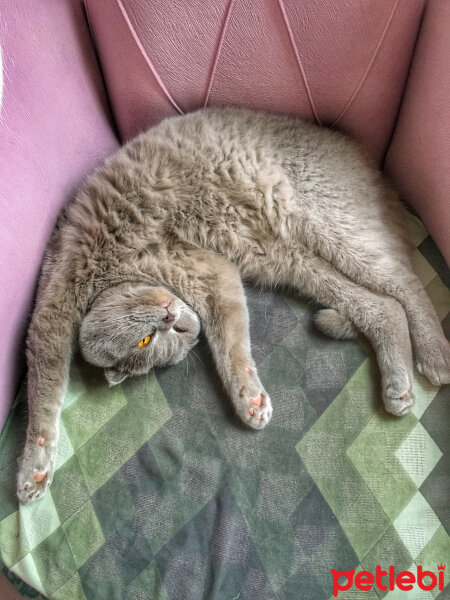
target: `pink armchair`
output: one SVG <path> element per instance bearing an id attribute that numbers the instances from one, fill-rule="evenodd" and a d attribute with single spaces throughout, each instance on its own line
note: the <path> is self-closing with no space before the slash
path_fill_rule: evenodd
<path id="1" fill-rule="evenodd" d="M 61 207 L 68 201 L 86 173 L 117 147 L 116 126 L 123 141 L 167 116 L 182 113 L 207 104 L 235 104 L 300 115 L 345 130 L 364 143 L 397 184 L 405 199 L 417 210 L 448 260 L 450 253 L 448 226 L 450 187 L 449 153 L 450 41 L 450 6 L 447 0 L 348 0 L 335 3 L 291 0 L 194 0 L 172 3 L 161 0 L 86 0 L 86 15 L 80 0 L 47 0 L 43 2 L 0 0 L 0 40 L 3 58 L 3 93 L 0 116 L 0 322 L 3 334 L 0 349 L 0 428 L 4 421 L 24 365 L 24 337 L 44 248 Z M 108 99 L 115 119 L 111 122 Z"/>

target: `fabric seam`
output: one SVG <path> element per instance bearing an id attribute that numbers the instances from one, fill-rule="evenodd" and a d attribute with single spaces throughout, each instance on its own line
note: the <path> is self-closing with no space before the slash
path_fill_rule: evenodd
<path id="1" fill-rule="evenodd" d="M 334 121 L 332 122 L 331 127 L 333 127 L 343 118 L 361 90 L 376 59 L 394 16 L 395 13 L 400 0 L 396 0 L 392 8 L 389 16 L 382 33 L 377 43 L 367 66 L 360 80 L 346 104 Z"/>
<path id="2" fill-rule="evenodd" d="M 127 26 L 133 38 L 135 43 L 146 63 L 156 80 L 159 86 L 169 101 L 181 116 L 185 112 L 181 109 L 168 90 L 153 63 L 150 59 L 143 46 L 124 7 L 121 0 L 116 0 L 116 3 L 120 10 Z"/>

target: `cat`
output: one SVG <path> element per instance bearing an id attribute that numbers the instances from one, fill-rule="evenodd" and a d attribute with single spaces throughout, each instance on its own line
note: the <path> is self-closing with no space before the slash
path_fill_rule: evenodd
<path id="1" fill-rule="evenodd" d="M 201 327 L 208 341 L 221 379 L 239 417 L 250 427 L 261 430 L 272 417 L 272 403 L 259 378 L 250 350 L 248 316 L 242 280 L 263 286 L 280 286 L 311 297 L 326 308 L 318 311 L 315 322 L 324 333 L 341 339 L 363 333 L 374 347 L 382 377 L 381 391 L 386 411 L 403 416 L 412 405 L 413 348 L 417 370 L 437 386 L 450 381 L 450 349 L 434 309 L 411 264 L 411 248 L 405 225 L 405 213 L 397 194 L 363 150 L 344 134 L 292 117 L 274 115 L 237 108 L 210 108 L 165 120 L 128 143 L 90 175 L 60 217 L 44 258 L 35 308 L 27 339 L 29 421 L 24 452 L 19 460 L 17 494 L 23 504 L 41 497 L 52 480 L 60 414 L 72 352 L 77 345 L 86 360 L 104 369 L 107 381 L 114 386 L 130 375 L 146 373 L 153 367 L 178 363 L 197 342 Z"/>

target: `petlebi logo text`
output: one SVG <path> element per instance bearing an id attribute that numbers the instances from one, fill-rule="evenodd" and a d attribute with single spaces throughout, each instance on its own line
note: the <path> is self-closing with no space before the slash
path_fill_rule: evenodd
<path id="1" fill-rule="evenodd" d="M 436 589 L 440 591 L 444 590 L 444 573 L 446 565 L 441 564 L 437 566 L 437 574 L 431 571 L 423 570 L 422 566 L 418 565 L 416 574 L 410 571 L 401 571 L 396 573 L 394 565 L 389 566 L 387 570 L 383 570 L 381 566 L 377 565 L 374 574 L 368 571 L 364 571 L 358 572 L 355 577 L 355 568 L 348 571 L 338 571 L 331 568 L 331 574 L 333 578 L 333 596 L 337 597 L 340 591 L 344 591 L 349 590 L 353 586 L 362 591 L 369 591 L 376 588 L 382 591 L 393 590 L 398 589 L 404 591 L 408 591 L 418 588 L 422 590 L 429 591 Z"/>

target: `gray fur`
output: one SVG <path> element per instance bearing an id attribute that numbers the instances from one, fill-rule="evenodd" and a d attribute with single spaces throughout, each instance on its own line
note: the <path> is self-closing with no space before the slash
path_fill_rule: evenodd
<path id="1" fill-rule="evenodd" d="M 240 418 L 252 428 L 263 428 L 273 414 L 270 399 L 260 382 L 250 351 L 248 320 L 242 278 L 264 286 L 283 286 L 311 297 L 334 311 L 332 319 L 347 331 L 357 329 L 368 337 L 376 352 L 382 377 L 382 396 L 387 410 L 401 416 L 412 406 L 412 343 L 418 368 L 435 386 L 450 381 L 450 350 L 433 307 L 412 268 L 403 212 L 396 194 L 361 148 L 342 134 L 297 119 L 236 109 L 208 109 L 166 120 L 124 146 L 89 177 L 59 221 L 45 259 L 27 345 L 29 373 L 29 424 L 18 476 L 18 497 L 28 503 L 44 493 L 52 478 L 60 411 L 66 386 L 71 354 L 78 340 L 85 359 L 103 367 L 112 385 L 130 374 L 145 372 L 154 365 L 176 363 L 195 343 L 201 322 L 222 380 Z M 160 297 L 170 298 L 176 320 L 166 323 Z M 151 333 L 157 333 L 147 347 L 137 347 L 138 340 Z M 41 482 L 32 481 L 36 472 L 47 474 Z M 170 330 L 178 324 L 180 332 Z"/>
<path id="2" fill-rule="evenodd" d="M 357 329 L 350 320 L 332 309 L 321 309 L 314 315 L 314 321 L 318 329 L 324 334 L 337 339 L 351 339 L 357 337 Z"/>

